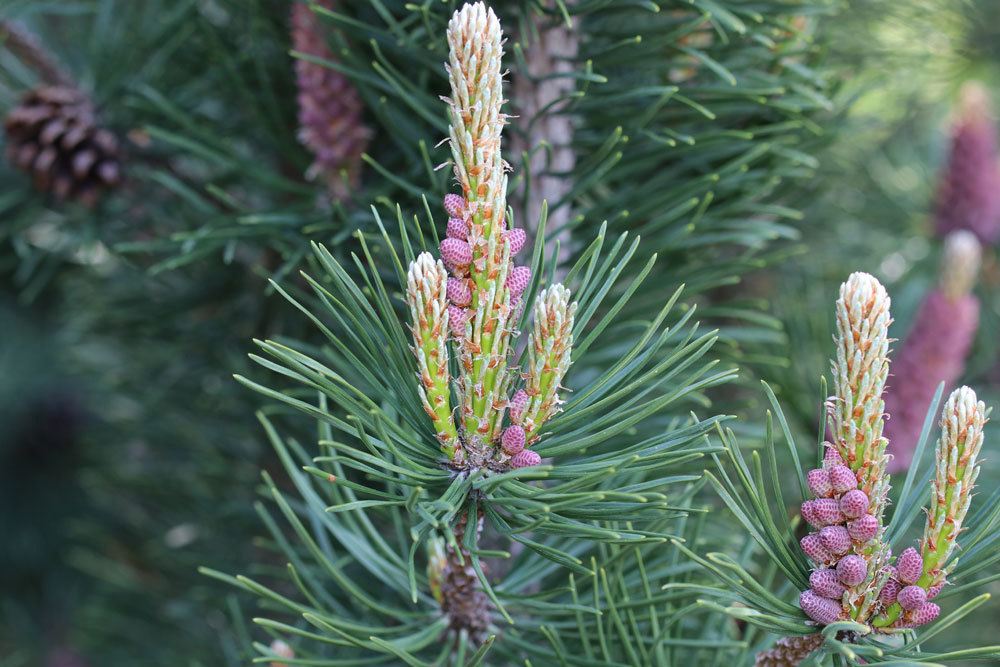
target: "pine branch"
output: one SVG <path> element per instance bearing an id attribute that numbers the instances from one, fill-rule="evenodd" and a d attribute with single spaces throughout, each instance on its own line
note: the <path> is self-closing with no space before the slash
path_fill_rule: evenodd
<path id="1" fill-rule="evenodd" d="M 511 258 L 527 239 L 507 226 L 506 167 L 500 152 L 503 127 L 500 24 L 493 12 L 480 3 L 458 9 L 449 25 L 450 137 L 454 170 L 461 192 L 443 198 L 449 219 L 438 262 L 427 250 L 437 233 L 397 210 L 398 233 L 391 236 L 376 211 L 377 236 L 358 235 L 361 251 L 350 266 L 322 247 L 315 248 L 319 277 L 304 276 L 313 294 L 274 286 L 316 325 L 327 341 L 323 349 L 292 341 L 260 341 L 256 362 L 293 384 L 277 390 L 247 378 L 237 379 L 265 396 L 318 421 L 322 455 L 312 457 L 261 419 L 302 501 L 291 501 L 268 479 L 266 483 L 295 539 L 274 526 L 271 536 L 294 565 L 303 602 L 280 598 L 267 583 L 211 573 L 301 615 L 326 642 L 361 656 L 391 655 L 415 665 L 444 661 L 462 665 L 469 652 L 485 650 L 499 656 L 537 656 L 541 662 L 570 653 L 564 642 L 583 642 L 603 664 L 633 664 L 669 653 L 674 630 L 658 629 L 658 619 L 692 596 L 690 591 L 655 592 L 677 567 L 676 552 L 662 548 L 667 539 L 683 535 L 699 480 L 689 465 L 716 450 L 703 436 L 726 417 L 682 417 L 690 398 L 733 377 L 701 359 L 715 342 L 713 333 L 699 335 L 690 323 L 693 310 L 671 317 L 679 291 L 647 323 L 614 321 L 652 268 L 652 259 L 631 279 L 623 279 L 639 246 L 620 237 L 606 248 L 603 231 L 566 273 L 578 301 L 570 303 L 569 290 L 558 283 L 541 289 L 539 277 L 552 273 L 556 259 L 537 248 L 530 267 L 514 267 Z M 621 357 L 598 373 L 589 372 L 561 413 L 559 394 L 571 385 L 570 361 L 601 340 L 622 340 Z M 502 545 L 524 545 L 501 581 L 490 576 L 487 558 L 511 558 L 512 551 L 484 550 L 481 534 L 494 534 Z M 523 371 L 519 371 L 510 341 L 520 328 L 532 330 Z M 331 576 L 346 590 L 334 600 L 326 600 L 309 582 Z M 347 570 L 366 573 L 373 586 L 359 587 Z M 569 576 L 578 581 L 571 603 L 562 593 Z M 284 621 L 264 620 L 265 627 L 292 634 Z M 405 283 L 407 310 L 399 313 L 397 290 Z M 418 568 L 418 556 L 428 551 L 428 569 Z M 637 573 L 625 566 L 633 558 L 643 564 Z M 603 635 L 599 649 L 586 638 Z"/>
<path id="2" fill-rule="evenodd" d="M 25 27 L 14 21 L 3 19 L 0 23 L 0 45 L 12 52 L 26 65 L 35 71 L 45 84 L 70 87 L 74 85 L 73 79 L 45 48 L 35 36 L 28 31 Z"/>
<path id="3" fill-rule="evenodd" d="M 718 556 L 706 561 L 690 553 L 722 581 L 723 587 L 711 595 L 728 599 L 734 589 L 753 613 L 747 615 L 734 605 L 720 610 L 776 633 L 791 634 L 774 648 L 758 653 L 758 664 L 800 664 L 818 650 L 840 653 L 851 664 L 863 664 L 866 656 L 890 659 L 909 655 L 934 628 L 913 639 L 899 631 L 931 624 L 942 610 L 932 601 L 942 590 L 946 574 L 959 569 L 949 557 L 955 548 L 978 471 L 977 462 L 987 410 L 967 386 L 953 392 L 942 412 L 941 433 L 935 457 L 937 471 L 932 488 L 930 509 L 920 549 L 906 548 L 891 562 L 898 537 L 921 510 L 913 489 L 915 467 L 908 475 L 896 511 L 887 525 L 886 508 L 889 490 L 882 396 L 889 371 L 888 351 L 889 297 L 879 282 L 866 274 L 853 274 L 842 287 L 837 305 L 837 354 L 832 364 L 835 394 L 826 401 L 831 441 L 819 444 L 824 466 L 810 470 L 801 482 L 814 498 L 801 503 L 801 516 L 815 531 L 800 540 L 801 552 L 795 547 L 794 524 L 785 513 L 769 423 L 765 462 L 756 451 L 749 466 L 731 434 L 721 434 L 731 465 L 717 459 L 719 478 L 710 478 L 723 499 L 769 559 L 800 592 L 799 606 L 809 622 L 792 606 L 760 585 L 741 567 L 720 567 Z M 799 454 L 775 397 L 768 391 L 792 458 L 798 468 Z M 915 452 L 919 456 L 928 437 L 932 418 L 929 414 Z M 995 517 L 979 514 L 986 526 L 994 526 Z M 823 633 L 802 638 L 818 625 Z M 801 554 L 816 566 L 809 573 Z M 967 609 L 983 603 L 975 598 Z M 895 642 L 882 635 L 903 638 Z"/>

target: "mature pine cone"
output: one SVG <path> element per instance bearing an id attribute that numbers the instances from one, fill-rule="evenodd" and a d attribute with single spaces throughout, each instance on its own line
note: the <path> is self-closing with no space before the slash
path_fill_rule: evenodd
<path id="1" fill-rule="evenodd" d="M 446 557 L 441 574 L 440 587 L 440 602 L 443 612 L 450 618 L 450 628 L 457 633 L 463 631 L 467 632 L 473 643 L 480 644 L 487 638 L 491 618 L 492 604 L 486 594 L 482 589 L 477 575 L 471 563 L 471 555 L 463 548 L 461 562 L 458 554 L 452 547 L 446 547 Z M 461 544 L 465 533 L 468 516 L 464 514 L 459 520 L 455 528 L 455 539 Z M 482 517 L 477 520 L 476 530 L 482 532 Z"/>
<path id="2" fill-rule="evenodd" d="M 786 637 L 778 640 L 773 648 L 760 653 L 756 656 L 755 667 L 795 667 L 805 660 L 809 655 L 823 644 L 824 638 L 822 634 Z"/>
<path id="3" fill-rule="evenodd" d="M 118 141 L 110 131 L 99 126 L 92 103 L 85 94 L 72 86 L 46 85 L 35 89 L 26 94 L 19 105 L 9 112 L 4 123 L 7 139 L 7 160 L 32 175 L 36 188 L 44 192 L 51 192 L 60 200 L 72 198 L 89 205 L 94 204 L 104 190 L 116 186 L 121 180 Z"/>

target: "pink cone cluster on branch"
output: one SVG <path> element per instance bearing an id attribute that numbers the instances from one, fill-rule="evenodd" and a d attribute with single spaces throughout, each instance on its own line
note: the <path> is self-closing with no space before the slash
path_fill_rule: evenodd
<path id="1" fill-rule="evenodd" d="M 800 596 L 800 605 L 809 617 L 820 623 L 828 624 L 846 616 L 841 603 L 849 588 L 855 587 L 865 581 L 868 571 L 868 561 L 855 553 L 864 551 L 868 543 L 878 534 L 879 519 L 869 512 L 870 504 L 868 496 L 859 489 L 856 474 L 843 461 L 832 445 L 826 445 L 835 455 L 825 457 L 824 467 L 809 471 L 807 478 L 809 488 L 815 498 L 804 502 L 801 507 L 802 517 L 815 530 L 801 540 L 804 553 L 819 567 L 810 576 L 810 588 Z"/>
<path id="2" fill-rule="evenodd" d="M 837 306 L 837 352 L 832 364 L 835 394 L 826 402 L 832 441 L 824 443 L 823 466 L 806 473 L 806 483 L 812 497 L 801 504 L 801 515 L 812 531 L 800 541 L 801 548 L 814 565 L 807 590 L 800 593 L 799 606 L 812 621 L 821 626 L 844 620 L 863 623 L 878 631 L 917 627 L 935 620 L 941 608 L 933 601 L 957 563 L 953 556 L 978 473 L 978 457 L 982 444 L 987 409 L 967 386 L 954 391 L 942 411 L 940 436 L 935 453 L 936 471 L 923 539 L 919 549 L 907 548 L 893 561 L 883 528 L 889 488 L 887 440 L 883 433 L 886 417 L 882 398 L 889 369 L 890 298 L 880 283 L 870 275 L 855 272 L 841 288 Z"/>
<path id="3" fill-rule="evenodd" d="M 939 384 L 944 381 L 947 391 L 951 390 L 964 372 L 966 359 L 977 332 L 980 306 L 978 299 L 972 292 L 980 265 L 981 247 L 975 235 L 965 230 L 953 232 L 946 238 L 938 286 L 927 294 L 893 363 L 893 378 L 886 392 L 886 412 L 891 416 L 885 427 L 892 457 L 888 470 L 894 474 L 908 469 L 921 432 L 927 411 Z"/>
<path id="4" fill-rule="evenodd" d="M 323 178 L 334 197 L 344 198 L 359 181 L 362 156 L 372 134 L 363 121 L 363 105 L 359 94 L 349 79 L 342 73 L 327 66 L 297 57 L 294 65 L 296 74 L 299 132 L 299 140 L 313 155 L 314 161 L 306 175 L 310 179 Z M 336 58 L 327 43 L 322 21 L 313 8 L 333 9 L 334 0 L 311 0 L 311 2 L 293 2 L 291 14 L 291 33 L 293 50 L 300 54 L 334 62 Z"/>
<path id="5" fill-rule="evenodd" d="M 883 611 L 874 621 L 874 627 L 915 627 L 934 620 L 941 612 L 937 604 L 926 601 L 933 599 L 947 583 L 947 576 L 958 564 L 957 552 L 958 542 L 979 472 L 979 456 L 983 445 L 985 424 L 988 420 L 986 407 L 971 388 L 963 386 L 952 392 L 942 411 L 940 421 L 941 433 L 935 449 L 935 473 L 931 488 L 931 500 L 919 549 L 909 548 L 901 554 L 895 566 L 899 589 L 894 601 L 887 594 Z"/>
<path id="6" fill-rule="evenodd" d="M 982 243 L 991 244 L 1000 238 L 1000 167 L 998 163 L 997 138 L 986 89 L 978 83 L 970 82 L 962 88 L 958 116 L 952 131 L 950 154 L 939 184 L 935 207 L 936 231 L 941 237 L 955 230 L 967 230 L 975 234 Z"/>
<path id="7" fill-rule="evenodd" d="M 542 458 L 530 448 L 540 439 L 542 425 L 559 410 L 561 383 L 570 364 L 575 306 L 567 289 L 557 283 L 541 290 L 532 306 L 533 326 L 528 342 L 526 367 L 520 370 L 512 365 L 513 344 L 532 280 L 530 267 L 515 265 L 513 259 L 527 243 L 525 231 L 509 225 L 506 199 L 508 166 L 501 156 L 501 133 L 507 121 L 502 111 L 502 32 L 496 15 L 481 2 L 464 6 L 454 14 L 448 26 L 450 95 L 448 102 L 450 126 L 449 140 L 456 180 L 462 192 L 446 194 L 442 206 L 447 217 L 446 236 L 439 245 L 440 261 L 423 252 L 410 266 L 409 281 L 415 286 L 407 292 L 421 395 L 450 466 L 460 470 L 483 468 L 500 471 L 537 465 Z M 450 378 L 448 371 L 449 345 L 458 361 L 458 377 Z"/>

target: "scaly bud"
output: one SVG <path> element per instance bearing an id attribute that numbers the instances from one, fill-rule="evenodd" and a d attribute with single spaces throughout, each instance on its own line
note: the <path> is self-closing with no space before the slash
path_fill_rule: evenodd
<path id="1" fill-rule="evenodd" d="M 501 438 L 501 444 L 506 454 L 513 456 L 518 454 L 524 450 L 526 438 L 524 430 L 521 426 L 514 424 L 506 428 Z"/>
<path id="2" fill-rule="evenodd" d="M 833 488 L 830 479 L 830 475 L 828 470 L 820 468 L 811 470 L 807 473 L 806 478 L 808 486 L 812 494 L 818 498 L 823 498 L 831 495 Z"/>
<path id="3" fill-rule="evenodd" d="M 819 532 L 820 539 L 824 547 L 831 553 L 838 556 L 846 553 L 850 550 L 852 543 L 850 536 L 846 528 L 840 525 L 823 527 Z"/>
<path id="4" fill-rule="evenodd" d="M 883 605 L 890 605 L 895 602 L 902 585 L 900 583 L 897 579 L 891 578 L 888 579 L 880 592 L 879 598 Z"/>
<path id="5" fill-rule="evenodd" d="M 814 500 L 807 500 L 802 503 L 800 507 L 802 516 L 807 523 L 809 525 L 816 528 L 820 528 L 824 526 L 816 515 L 814 508 Z"/>
<path id="6" fill-rule="evenodd" d="M 907 614 L 906 619 L 906 623 L 907 627 L 918 627 L 931 622 L 937 618 L 940 614 L 941 609 L 937 604 L 928 602 L 918 609 Z"/>
<path id="7" fill-rule="evenodd" d="M 466 280 L 459 278 L 448 278 L 447 283 L 447 293 L 448 299 L 452 304 L 461 308 L 468 307 L 471 302 L 471 291 Z"/>
<path id="8" fill-rule="evenodd" d="M 525 230 L 521 228 L 514 228 L 505 232 L 505 238 L 510 246 L 510 252 L 511 256 L 518 254 L 525 245 L 527 237 Z"/>
<path id="9" fill-rule="evenodd" d="M 957 539 L 961 531 L 979 472 L 979 456 L 983 442 L 983 431 L 987 420 L 985 403 L 978 401 L 974 390 L 963 386 L 951 394 L 943 409 L 941 419 L 941 434 L 935 451 L 936 473 L 932 486 L 931 503 L 921 544 L 924 577 L 920 582 L 927 587 L 941 582 L 944 577 L 944 569 L 957 546 Z"/>
<path id="10" fill-rule="evenodd" d="M 853 471 L 845 465 L 839 464 L 835 464 L 830 467 L 828 472 L 833 490 L 838 494 L 842 494 L 858 488 L 857 480 Z"/>
<path id="11" fill-rule="evenodd" d="M 911 584 L 917 581 L 921 575 L 923 568 L 923 559 L 916 549 L 910 547 L 903 551 L 898 558 L 896 563 L 897 575 L 900 581 L 905 584 Z"/>
<path id="12" fill-rule="evenodd" d="M 469 232 L 469 226 L 463 219 L 457 218 L 449 218 L 446 229 L 446 236 L 449 238 L 467 241 Z"/>
<path id="13" fill-rule="evenodd" d="M 840 500 L 840 508 L 842 512 L 846 517 L 854 519 L 861 517 L 867 512 L 870 504 L 867 495 L 861 490 L 855 489 L 844 494 Z"/>
<path id="14" fill-rule="evenodd" d="M 922 587 L 915 585 L 910 585 L 901 589 L 896 596 L 896 600 L 903 609 L 908 611 L 917 609 L 925 604 L 927 600 L 927 593 Z"/>
<path id="15" fill-rule="evenodd" d="M 852 539 L 860 543 L 864 543 L 874 538 L 878 534 L 879 526 L 878 521 L 872 514 L 866 514 L 854 520 L 847 523 L 847 527 Z"/>
<path id="16" fill-rule="evenodd" d="M 837 573 L 834 569 L 826 568 L 822 568 L 813 571 L 810 576 L 809 580 L 810 588 L 817 594 L 823 597 L 836 600 L 840 599 L 846 589 L 840 582 Z"/>
<path id="17" fill-rule="evenodd" d="M 521 423 L 529 398 L 527 393 L 523 389 L 517 391 L 509 401 L 508 412 L 511 420 L 516 423 Z"/>
<path id="18" fill-rule="evenodd" d="M 443 207 L 449 217 L 453 219 L 463 219 L 465 215 L 465 201 L 460 195 L 453 193 L 447 193 L 443 199 Z"/>
<path id="19" fill-rule="evenodd" d="M 472 251 L 469 244 L 459 239 L 451 238 L 446 238 L 440 244 L 440 251 L 442 259 L 449 268 L 454 269 L 461 269 L 468 266 L 472 260 Z"/>
<path id="20" fill-rule="evenodd" d="M 812 511 L 821 526 L 826 526 L 844 523 L 846 519 L 840 508 L 838 500 L 832 498 L 816 499 L 812 506 Z"/>
<path id="21" fill-rule="evenodd" d="M 515 266 L 509 275 L 507 282 L 507 286 L 513 296 L 520 296 L 525 290 L 530 282 L 531 274 L 530 268 L 526 266 Z"/>
<path id="22" fill-rule="evenodd" d="M 425 411 L 431 419 L 443 452 L 451 459 L 460 446 L 457 429 L 453 420 L 450 399 L 450 379 L 447 340 L 449 312 L 446 293 L 447 273 L 442 263 L 434 260 L 430 253 L 421 253 L 409 267 L 407 282 L 407 299 L 414 345 L 413 350 L 417 360 L 418 388 Z"/>
<path id="23" fill-rule="evenodd" d="M 510 463 L 513 468 L 523 468 L 538 465 L 541 461 L 541 457 L 535 451 L 525 449 L 512 457 Z"/>
<path id="24" fill-rule="evenodd" d="M 829 431 L 834 446 L 847 470 L 841 469 L 838 464 L 831 464 L 831 483 L 846 493 L 860 488 L 869 501 L 866 508 L 855 513 L 859 517 L 865 513 L 872 514 L 881 526 L 888 501 L 889 479 L 886 469 L 889 458 L 886 453 L 887 441 L 883 434 L 885 420 L 883 396 L 889 370 L 889 351 L 890 299 L 884 287 L 871 274 L 852 273 L 841 287 L 836 306 L 836 355 L 831 364 L 835 394 L 828 403 Z M 837 564 L 845 585 L 856 586 L 864 582 L 869 572 L 878 572 L 888 563 L 889 545 L 879 540 L 871 540 L 862 544 Z M 845 603 L 850 609 L 852 618 L 866 618 L 877 601 L 877 591 L 870 588 L 878 583 L 876 576 L 870 583 L 848 593 Z M 859 510 L 859 496 L 848 504 L 848 511 Z"/>
<path id="25" fill-rule="evenodd" d="M 867 564 L 864 558 L 854 554 L 843 557 L 837 564 L 836 568 L 839 580 L 846 586 L 851 587 L 856 586 L 864 581 L 867 575 Z"/>
<path id="26" fill-rule="evenodd" d="M 839 465 L 843 466 L 845 463 L 836 448 L 836 446 L 829 442 L 823 442 L 824 460 L 824 466 L 828 468 Z"/>
<path id="27" fill-rule="evenodd" d="M 570 302 L 570 291 L 560 284 L 555 284 L 539 293 L 534 312 L 534 327 L 528 346 L 529 357 L 525 390 L 529 397 L 528 405 L 525 410 L 524 422 L 530 443 L 536 438 L 541 427 L 558 409 L 559 401 L 558 389 L 571 363 L 570 358 L 573 340 L 572 332 L 576 307 L 576 302 Z"/>
<path id="28" fill-rule="evenodd" d="M 799 601 L 800 607 L 808 617 L 819 624 L 826 625 L 836 622 L 840 617 L 841 611 L 841 607 L 840 603 L 820 596 L 811 590 L 801 592 Z"/>
<path id="29" fill-rule="evenodd" d="M 864 273 L 853 273 L 842 286 L 836 306 L 837 324 L 837 354 L 832 366 L 836 399 L 833 404 L 830 427 L 838 452 L 851 470 L 859 475 L 860 488 L 867 494 L 874 506 L 872 513 L 881 520 L 888 490 L 885 468 L 886 462 L 885 452 L 886 442 L 882 435 L 884 418 L 882 397 L 889 369 L 888 351 L 889 345 L 888 329 L 891 322 L 890 299 L 883 286 L 873 277 Z"/>
<path id="30" fill-rule="evenodd" d="M 448 305 L 449 323 L 449 327 L 451 332 L 454 337 L 459 338 L 463 337 L 466 332 L 466 327 L 469 319 L 470 313 L 469 309 L 462 308 L 456 305 Z"/>
<path id="31" fill-rule="evenodd" d="M 800 546 L 807 557 L 818 564 L 823 564 L 828 563 L 834 560 L 832 554 L 825 548 L 819 535 L 815 533 L 811 533 L 800 539 Z"/>
<path id="32" fill-rule="evenodd" d="M 442 243 L 442 255 L 447 263 L 457 265 L 461 276 L 467 271 L 471 282 L 470 325 L 467 336 L 460 340 L 462 376 L 457 388 L 461 399 L 464 431 L 475 436 L 483 449 L 496 447 L 502 424 L 502 409 L 512 375 L 507 366 L 515 317 L 512 294 L 505 284 L 512 269 L 508 244 L 504 241 L 507 185 L 506 166 L 501 154 L 501 134 L 507 118 L 501 109 L 503 103 L 502 78 L 503 35 L 499 21 L 491 9 L 478 2 L 464 5 L 453 14 L 447 29 L 449 56 L 447 69 L 451 92 L 447 101 L 449 109 L 449 139 L 455 176 L 462 190 L 462 203 L 451 197 L 446 204 L 449 215 L 463 220 L 467 227 L 451 224 L 453 237 Z"/>

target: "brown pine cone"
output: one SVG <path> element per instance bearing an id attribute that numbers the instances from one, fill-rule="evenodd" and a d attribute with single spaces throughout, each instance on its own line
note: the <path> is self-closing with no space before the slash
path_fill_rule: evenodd
<path id="1" fill-rule="evenodd" d="M 457 633 L 465 630 L 473 643 L 480 644 L 487 638 L 493 609 L 492 603 L 482 589 L 478 576 L 471 564 L 471 556 L 463 547 L 461 561 L 458 553 L 452 547 L 445 547 L 445 557 L 440 565 L 442 570 L 437 576 L 439 588 L 438 594 L 442 610 L 449 618 L 451 630 Z M 462 544 L 468 521 L 468 514 L 463 514 L 456 524 L 454 532 L 458 544 Z M 479 516 L 476 526 L 477 534 L 482 532 L 482 517 Z"/>
<path id="2" fill-rule="evenodd" d="M 109 131 L 99 126 L 92 103 L 84 93 L 71 86 L 45 85 L 28 92 L 19 104 L 7 114 L 4 124 L 7 140 L 6 156 L 9 162 L 31 175 L 37 189 L 54 194 L 60 200 L 75 199 L 92 206 L 104 191 L 117 185 L 122 181 L 118 139 Z"/>
<path id="3" fill-rule="evenodd" d="M 778 640 L 773 648 L 760 653 L 756 656 L 755 667 L 795 667 L 805 660 L 809 655 L 823 644 L 824 638 L 822 634 L 817 633 L 811 635 L 786 637 Z"/>

